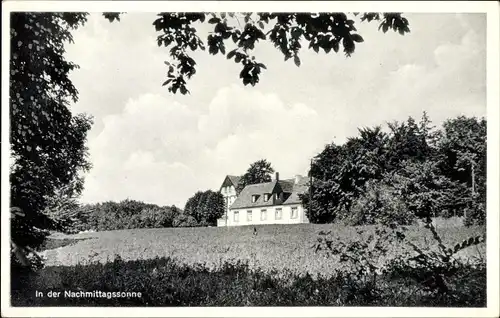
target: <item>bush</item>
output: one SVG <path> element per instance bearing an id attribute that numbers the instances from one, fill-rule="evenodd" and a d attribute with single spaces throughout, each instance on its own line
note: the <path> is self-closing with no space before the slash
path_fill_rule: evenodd
<path id="1" fill-rule="evenodd" d="M 466 209 L 464 213 L 465 215 L 464 224 L 467 226 L 478 225 L 482 225 L 486 224 L 486 206 L 484 203 L 475 201 L 471 204 L 471 207 Z"/>
<path id="2" fill-rule="evenodd" d="M 366 184 L 365 192 L 358 198 L 354 202 L 349 213 L 345 219 L 346 223 L 353 225 L 377 224 L 390 225 L 388 224 L 411 225 L 415 220 L 415 215 L 411 213 L 400 195 L 397 193 L 395 188 L 386 184 L 383 181 L 371 180 Z"/>
<path id="3" fill-rule="evenodd" d="M 309 274 L 299 275 L 283 272 L 279 275 L 258 269 L 252 270 L 245 262 L 226 262 L 218 268 L 210 269 L 201 264 L 189 266 L 168 258 L 126 261 L 118 258 L 113 261 L 105 264 L 98 263 L 83 265 L 56 267 L 47 267 L 38 272 L 22 277 L 24 284 L 13 287 L 12 294 L 12 306 L 19 306 L 269 306 L 401 306 L 480 307 L 486 305 L 486 280 L 485 269 L 468 267 L 450 277 L 450 292 L 439 297 L 429 292 L 415 293 L 417 282 L 405 276 L 392 277 L 390 272 L 380 275 L 374 282 L 370 273 L 338 273 L 329 277 L 313 277 Z M 35 297 L 35 291 L 46 293 L 50 290 L 63 292 L 69 290 L 114 292 L 119 291 L 141 292 L 141 296 L 128 298 L 87 297 Z"/>
<path id="4" fill-rule="evenodd" d="M 480 258 L 473 262 L 469 260 L 465 262 L 456 257 L 458 253 L 465 249 L 485 242 L 485 236 L 476 236 L 470 237 L 449 247 L 445 245 L 433 224 L 431 218 L 425 218 L 425 226 L 431 233 L 435 244 L 421 248 L 406 238 L 406 228 L 394 226 L 390 229 L 378 226 L 369 236 L 362 236 L 364 230 L 358 230 L 359 238 L 346 243 L 332 239 L 331 233 L 319 232 L 318 242 L 313 246 L 316 252 L 321 252 L 327 257 L 331 257 L 333 261 L 344 265 L 343 270 L 350 277 L 352 282 L 360 286 L 369 286 L 368 294 L 376 298 L 382 296 L 387 288 L 387 281 L 398 281 L 403 282 L 402 286 L 411 286 L 412 294 L 418 293 L 421 302 L 434 304 L 455 303 L 461 306 L 473 306 L 479 303 L 484 307 L 486 303 L 486 263 L 484 258 Z M 413 251 L 405 249 L 391 258 L 384 261 L 383 257 L 396 245 L 405 243 L 410 246 Z M 385 277 L 385 281 L 380 284 L 380 277 Z M 478 294 L 474 297 L 469 293 L 473 291 Z M 366 281 L 371 281 L 371 285 L 365 285 Z M 397 296 L 401 291 L 396 291 Z"/>
<path id="5" fill-rule="evenodd" d="M 189 215 L 181 214 L 179 214 L 173 221 L 173 226 L 176 227 L 195 227 L 199 226 L 199 225 L 195 218 Z"/>
<path id="6" fill-rule="evenodd" d="M 102 231 L 128 229 L 172 227 L 174 219 L 181 211 L 174 206 L 160 206 L 132 200 L 125 200 L 120 202 L 108 202 L 84 205 L 78 208 L 78 213 L 73 213 L 71 223 L 73 233 L 86 230 L 93 230 Z"/>

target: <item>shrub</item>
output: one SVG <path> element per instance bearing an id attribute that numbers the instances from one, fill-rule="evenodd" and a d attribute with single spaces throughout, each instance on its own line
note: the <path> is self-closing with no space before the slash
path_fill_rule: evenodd
<path id="1" fill-rule="evenodd" d="M 119 202 L 107 202 L 95 204 L 89 204 L 79 207 L 78 213 L 72 213 L 72 226 L 73 232 L 77 232 L 85 230 L 94 230 L 101 231 L 142 228 L 149 228 L 172 227 L 174 218 L 180 213 L 180 210 L 174 206 L 160 206 L 132 200 L 126 200 Z"/>
<path id="2" fill-rule="evenodd" d="M 210 269 L 201 264 L 193 265 L 180 264 L 171 258 L 125 261 L 117 257 L 114 261 L 104 264 L 99 263 L 62 267 L 47 267 L 38 272 L 22 277 L 23 285 L 16 285 L 12 292 L 12 306 L 442 306 L 467 306 L 474 307 L 485 306 L 486 275 L 484 269 L 464 267 L 463 271 L 451 276 L 450 292 L 440 297 L 429 293 L 414 293 L 416 282 L 403 276 L 394 279 L 388 274 L 379 275 L 374 282 L 371 273 L 360 273 L 353 270 L 347 273 L 340 272 L 328 277 L 318 277 L 314 278 L 310 275 L 297 275 L 287 272 L 278 275 L 257 269 L 250 269 L 245 262 L 226 262 L 218 268 Z M 70 298 L 66 297 L 35 297 L 35 291 L 46 292 L 50 290 L 63 292 L 69 288 L 73 290 L 114 292 L 115 291 L 127 291 L 140 292 L 142 296 L 127 298 L 87 297 Z"/>
<path id="3" fill-rule="evenodd" d="M 176 227 L 194 227 L 199 226 L 199 225 L 195 218 L 189 215 L 181 214 L 179 214 L 173 221 L 173 226 Z"/>
<path id="4" fill-rule="evenodd" d="M 430 217 L 425 219 L 425 227 L 431 232 L 435 245 L 424 248 L 420 247 L 405 238 L 406 227 L 392 226 L 392 230 L 378 226 L 369 236 L 363 236 L 363 230 L 358 230 L 359 238 L 347 243 L 332 239 L 330 233 L 319 232 L 318 243 L 313 246 L 316 252 L 324 252 L 326 257 L 333 257 L 335 262 L 339 262 L 345 265 L 343 269 L 357 286 L 366 286 L 367 279 L 371 280 L 370 293 L 375 299 L 380 298 L 387 285 L 387 280 L 381 287 L 377 279 L 380 275 L 384 275 L 391 280 L 402 280 L 414 287 L 412 294 L 418 291 L 423 302 L 436 304 L 452 302 L 462 306 L 480 302 L 485 307 L 486 295 L 485 291 L 486 283 L 486 264 L 484 258 L 475 263 L 465 263 L 453 257 L 459 252 L 469 247 L 480 244 L 485 242 L 485 236 L 477 236 L 468 238 L 450 247 L 445 246 L 442 239 L 435 228 Z M 396 257 L 384 261 L 382 257 L 390 250 L 390 246 L 398 242 L 405 243 L 412 248 L 413 254 L 404 248 Z M 478 293 L 478 299 L 470 295 L 471 289 Z M 476 279 L 480 281 L 482 287 L 478 287 Z"/>
<path id="5" fill-rule="evenodd" d="M 486 206 L 483 202 L 473 201 L 470 207 L 466 208 L 464 213 L 465 215 L 464 223 L 466 226 L 479 225 L 484 225 L 486 222 Z"/>
<path id="6" fill-rule="evenodd" d="M 358 198 L 354 202 L 349 213 L 344 220 L 351 225 L 378 224 L 388 225 L 390 224 L 411 225 L 415 220 L 415 215 L 410 212 L 402 197 L 397 192 L 395 188 L 386 184 L 382 181 L 375 180 L 371 180 L 367 182 L 364 193 Z"/>

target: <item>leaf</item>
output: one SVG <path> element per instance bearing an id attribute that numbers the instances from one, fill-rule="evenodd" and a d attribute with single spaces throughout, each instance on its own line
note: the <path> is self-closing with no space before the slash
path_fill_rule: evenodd
<path id="1" fill-rule="evenodd" d="M 227 59 L 231 59 L 235 56 L 236 52 L 236 49 L 234 49 L 230 51 L 227 55 Z"/>
<path id="2" fill-rule="evenodd" d="M 238 43 L 237 42 L 239 38 L 238 34 L 236 33 L 232 33 L 231 36 L 234 43 Z"/>
<path id="3" fill-rule="evenodd" d="M 301 62 L 297 54 L 296 56 L 295 54 L 294 58 L 294 62 L 297 67 L 299 67 L 301 64 Z"/>
<path id="4" fill-rule="evenodd" d="M 358 34 L 352 34 L 351 37 L 354 42 L 359 42 L 357 43 L 364 42 L 364 39 Z"/>
<path id="5" fill-rule="evenodd" d="M 258 24 L 261 29 L 264 29 L 264 25 L 262 21 L 259 21 Z"/>
<path id="6" fill-rule="evenodd" d="M 209 48 L 209 53 L 214 55 L 218 53 L 218 47 L 214 45 L 211 45 Z"/>
<path id="7" fill-rule="evenodd" d="M 209 25 L 210 24 L 216 24 L 220 22 L 220 19 L 215 17 L 214 17 L 208 20 Z"/>
<path id="8" fill-rule="evenodd" d="M 169 79 L 165 81 L 162 85 L 162 86 L 166 86 L 167 85 L 171 82 L 172 82 L 173 79 Z"/>
<path id="9" fill-rule="evenodd" d="M 339 42 L 337 41 L 336 40 L 333 44 L 333 48 L 336 53 L 338 53 L 339 49 Z"/>

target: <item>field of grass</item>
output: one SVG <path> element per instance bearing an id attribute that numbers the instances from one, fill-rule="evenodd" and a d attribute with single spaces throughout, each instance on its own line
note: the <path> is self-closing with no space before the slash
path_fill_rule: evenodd
<path id="1" fill-rule="evenodd" d="M 437 293 L 422 286 L 420 279 L 416 280 L 413 272 L 388 271 L 382 274 L 374 281 L 368 272 L 360 276 L 336 272 L 340 264 L 315 253 L 312 247 L 317 240 L 319 231 L 332 231 L 333 237 L 339 241 L 352 242 L 360 238 L 359 230 L 370 231 L 372 226 L 346 227 L 339 225 L 294 224 L 257 226 L 257 235 L 253 235 L 253 227 L 140 229 L 69 235 L 55 234 L 46 243 L 42 254 L 46 259 L 46 267 L 36 272 L 17 275 L 12 284 L 12 306 L 246 306 L 453 306 L 480 307 L 486 305 L 486 271 L 484 266 L 463 266 L 446 278 L 448 291 L 444 293 Z M 438 231 L 446 245 L 452 245 L 469 237 L 484 234 L 485 226 L 467 228 L 452 222 L 436 222 Z M 140 292 L 141 296 L 137 298 L 77 297 L 35 297 L 36 291 L 46 294 L 50 291 L 99 292 Z M 421 226 L 416 225 L 409 228 L 406 235 L 410 241 L 425 249 L 435 243 L 429 231 Z M 484 244 L 465 249 L 461 252 L 466 259 L 485 255 Z M 386 256 L 386 260 L 401 254 L 407 245 L 394 244 Z"/>
<path id="2" fill-rule="evenodd" d="M 180 264 L 204 264 L 209 268 L 220 267 L 225 261 L 246 260 L 251 268 L 259 268 L 265 271 L 278 270 L 290 271 L 297 274 L 304 273 L 329 275 L 337 268 L 337 264 L 330 259 L 326 259 L 316 254 L 312 248 L 320 231 L 330 231 L 339 240 L 347 242 L 359 236 L 358 230 L 368 230 L 370 226 L 356 227 L 348 227 L 336 225 L 297 224 L 299 225 L 271 225 L 257 226 L 257 236 L 253 235 L 253 226 L 236 227 L 141 229 L 78 234 L 69 236 L 60 236 L 56 239 L 73 240 L 72 244 L 41 252 L 48 266 L 68 266 L 93 262 L 105 263 L 111 261 L 118 255 L 124 260 L 146 260 L 158 257 L 175 259 Z M 451 245 L 469 237 L 485 234 L 485 226 L 468 227 L 439 224 L 437 229 L 445 244 Z M 436 243 L 429 231 L 420 226 L 413 226 L 408 229 L 407 238 L 422 248 Z M 484 243 L 460 252 L 468 257 L 485 256 Z M 393 245 L 387 258 L 400 254 L 401 249 L 409 247 L 401 245 Z"/>

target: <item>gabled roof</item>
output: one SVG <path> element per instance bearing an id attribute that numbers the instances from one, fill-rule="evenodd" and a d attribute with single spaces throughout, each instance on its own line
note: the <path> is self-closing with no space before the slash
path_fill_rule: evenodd
<path id="1" fill-rule="evenodd" d="M 272 181 L 270 182 L 248 185 L 243 189 L 230 208 L 232 209 L 247 208 L 252 207 L 267 206 L 271 206 L 275 204 L 272 198 L 267 201 L 268 202 L 264 201 L 264 194 L 267 193 L 273 194 L 273 193 L 277 192 L 277 181 Z M 252 202 L 252 195 L 257 195 L 259 196 L 256 202 Z"/>
<path id="2" fill-rule="evenodd" d="M 309 185 L 307 178 L 301 177 L 298 182 L 299 183 L 293 184 L 293 189 L 290 196 L 282 203 L 285 204 L 297 204 L 302 203 L 299 197 L 299 194 L 304 193 L 308 191 Z"/>
<path id="3" fill-rule="evenodd" d="M 236 188 L 241 178 L 241 176 L 233 176 L 229 175 L 227 176 L 231 182 L 234 186 Z"/>
<path id="4" fill-rule="evenodd" d="M 222 187 L 231 185 L 235 187 L 236 188 L 241 178 L 242 177 L 238 176 L 227 175 L 224 180 L 222 184 L 219 189 L 223 188 Z"/>
<path id="5" fill-rule="evenodd" d="M 280 185 L 283 192 L 290 193 L 293 191 L 294 179 L 289 179 L 287 180 L 281 180 L 277 182 L 280 184 Z"/>
<path id="6" fill-rule="evenodd" d="M 289 179 L 276 181 L 274 180 L 270 182 L 248 185 L 243 189 L 235 201 L 230 207 L 232 209 L 239 209 L 259 207 L 287 204 L 300 204 L 301 201 L 298 195 L 308 190 L 308 182 L 307 178 L 299 178 L 298 183 L 295 183 L 295 179 Z M 268 201 L 264 201 L 264 194 L 267 193 L 273 194 L 282 192 L 285 194 L 283 198 L 284 201 L 271 197 Z M 256 201 L 252 202 L 252 195 L 259 195 Z"/>

